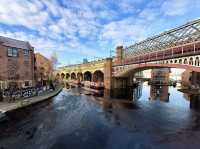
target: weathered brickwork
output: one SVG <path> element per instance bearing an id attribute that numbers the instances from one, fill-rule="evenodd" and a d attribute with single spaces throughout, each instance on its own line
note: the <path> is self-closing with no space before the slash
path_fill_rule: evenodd
<path id="1" fill-rule="evenodd" d="M 34 84 L 34 64 L 35 66 L 34 57 L 34 49 L 28 42 L 20 41 L 8 38 L 0 37 L 0 87 L 3 88 L 8 88 L 8 87 L 13 85 L 16 87 L 24 87 L 33 86 Z M 15 56 L 13 55 L 9 55 L 8 49 L 12 49 L 13 48 L 17 51 Z"/>

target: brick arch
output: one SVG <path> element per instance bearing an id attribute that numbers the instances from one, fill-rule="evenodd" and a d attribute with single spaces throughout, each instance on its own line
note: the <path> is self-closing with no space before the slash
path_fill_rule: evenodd
<path id="1" fill-rule="evenodd" d="M 61 79 L 64 79 L 65 78 L 65 74 L 63 73 L 61 73 Z"/>
<path id="2" fill-rule="evenodd" d="M 193 65 L 193 58 L 191 56 L 189 59 L 189 65 Z"/>
<path id="3" fill-rule="evenodd" d="M 68 79 L 70 78 L 70 74 L 68 73 L 67 72 L 65 76 L 67 80 Z"/>
<path id="4" fill-rule="evenodd" d="M 188 64 L 188 59 L 186 57 L 183 62 L 184 64 Z"/>
<path id="5" fill-rule="evenodd" d="M 76 79 L 76 75 L 75 72 L 72 72 L 70 76 L 71 78 L 71 80 L 75 80 Z"/>
<path id="6" fill-rule="evenodd" d="M 60 79 L 60 73 L 57 73 L 56 75 L 56 79 Z"/>
<path id="7" fill-rule="evenodd" d="M 104 73 L 100 70 L 96 70 L 93 74 L 93 82 L 104 82 Z"/>
<path id="8" fill-rule="evenodd" d="M 78 72 L 77 75 L 78 82 L 79 81 L 83 81 L 83 73 L 82 72 Z"/>
<path id="9" fill-rule="evenodd" d="M 92 73 L 89 71 L 85 71 L 87 72 L 84 72 L 83 79 L 84 77 L 84 81 L 92 81 Z"/>
<path id="10" fill-rule="evenodd" d="M 180 59 L 179 60 L 179 64 L 182 64 L 182 61 L 184 60 Z"/>
<path id="11" fill-rule="evenodd" d="M 195 66 L 200 66 L 200 58 L 199 57 L 195 57 Z"/>
<path id="12" fill-rule="evenodd" d="M 158 68 L 156 69 L 163 68 L 177 68 L 182 69 L 189 70 L 197 72 L 200 72 L 200 67 L 195 66 L 191 65 L 177 64 L 155 64 L 151 63 L 153 64 L 139 64 L 134 66 L 127 69 L 122 72 L 120 72 L 116 74 L 114 74 L 114 76 L 119 77 L 125 77 L 129 76 L 129 75 L 139 71 L 151 69 Z"/>

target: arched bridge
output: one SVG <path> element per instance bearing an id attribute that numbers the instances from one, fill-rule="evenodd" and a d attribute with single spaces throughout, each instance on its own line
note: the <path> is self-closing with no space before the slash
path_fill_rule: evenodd
<path id="1" fill-rule="evenodd" d="M 57 79 L 73 84 L 81 84 L 88 87 L 93 86 L 103 87 L 104 85 L 104 79 L 105 67 L 106 59 L 103 59 L 94 61 L 90 62 L 87 62 L 82 64 L 70 65 L 62 67 L 61 67 L 54 72 L 55 75 Z"/>
<path id="2" fill-rule="evenodd" d="M 193 21 L 189 22 L 181 26 L 162 33 L 158 35 L 154 36 L 125 48 L 122 46 L 116 47 L 116 55 L 114 59 L 106 59 L 99 61 L 95 61 L 83 64 L 67 66 L 60 68 L 56 71 L 57 77 L 60 77 L 62 79 L 67 79 L 74 80 L 79 82 L 84 81 L 90 82 L 90 84 L 100 82 L 107 89 L 113 89 L 113 81 L 115 85 L 117 78 L 128 78 L 133 77 L 134 72 L 141 70 L 156 68 L 180 68 L 190 70 L 194 72 L 200 72 L 200 19 Z"/>

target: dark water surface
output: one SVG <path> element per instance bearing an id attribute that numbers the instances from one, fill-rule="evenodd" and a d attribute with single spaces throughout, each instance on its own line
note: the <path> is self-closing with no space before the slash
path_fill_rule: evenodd
<path id="1" fill-rule="evenodd" d="M 178 92 L 176 88 L 171 87 L 163 89 L 142 85 L 144 86 L 134 90 L 134 99 L 135 103 L 130 103 L 118 101 L 108 101 L 100 99 L 96 97 L 83 95 L 81 90 L 77 88 L 62 91 L 59 95 L 46 102 L 9 114 L 9 121 L 0 124 L 0 149 L 84 149 L 144 149 L 175 148 L 200 149 L 200 112 L 190 108 L 190 102 L 186 95 L 180 92 Z"/>

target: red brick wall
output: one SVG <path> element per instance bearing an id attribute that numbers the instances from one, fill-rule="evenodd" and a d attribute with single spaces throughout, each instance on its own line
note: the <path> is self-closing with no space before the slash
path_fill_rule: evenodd
<path id="1" fill-rule="evenodd" d="M 29 51 L 29 56 L 24 56 L 24 50 L 22 49 L 18 49 L 18 57 L 8 57 L 7 54 L 7 49 L 8 47 L 0 45 L 0 81 L 4 81 L 8 82 L 9 81 L 17 82 L 22 81 L 20 82 L 27 81 L 33 81 L 34 84 L 34 51 L 32 50 Z"/>

